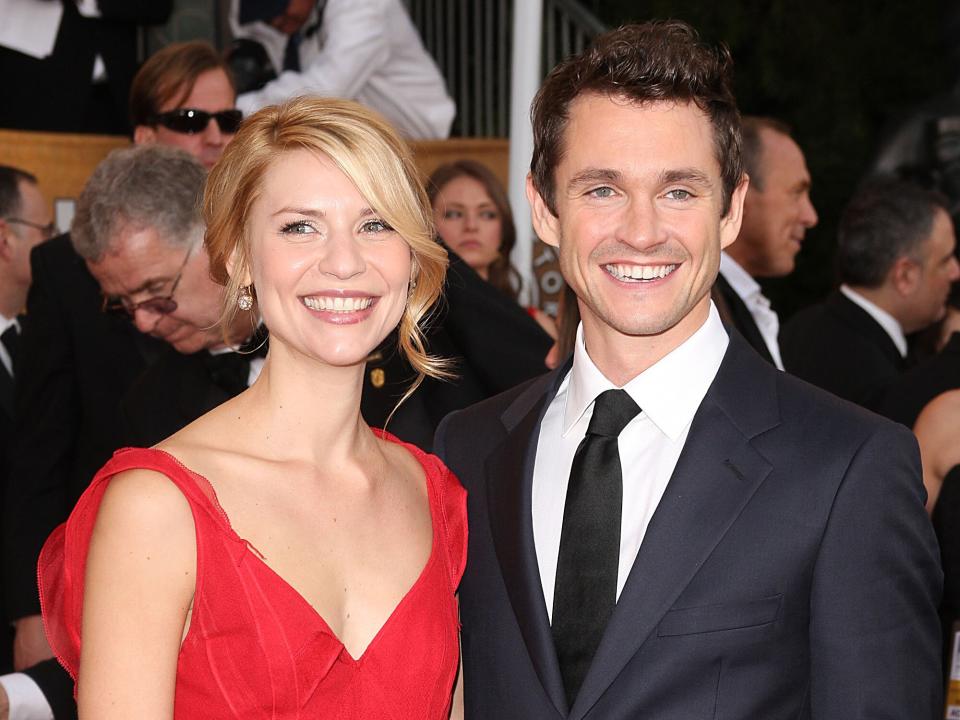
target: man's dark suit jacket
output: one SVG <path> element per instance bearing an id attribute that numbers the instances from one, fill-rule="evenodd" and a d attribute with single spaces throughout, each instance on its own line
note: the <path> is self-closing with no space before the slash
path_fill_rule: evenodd
<path id="1" fill-rule="evenodd" d="M 770 367 L 735 332 L 720 368 L 693 421 L 679 461 L 654 516 L 574 706 L 568 713 L 539 577 L 531 521 L 532 476 L 540 422 L 568 367 L 446 418 L 437 431 L 436 450 L 467 488 L 470 531 L 467 568 L 459 591 L 467 720 L 628 719 L 823 720 L 876 717 L 942 718 L 938 602 L 942 581 L 935 538 L 925 511 L 917 445 L 907 429 L 856 408 Z"/>
<path id="2" fill-rule="evenodd" d="M 721 317 L 728 325 L 732 324 L 755 350 L 767 361 L 774 365 L 772 356 L 751 312 L 740 296 L 736 292 L 722 274 L 718 274 L 717 279 L 713 287 L 712 297 Z"/>
<path id="3" fill-rule="evenodd" d="M 875 411 L 880 410 L 885 394 L 896 379 L 906 368 L 906 363 L 886 331 L 865 311 L 837 290 L 823 302 L 800 311 L 783 326 L 779 339 L 781 353 L 786 371 L 843 398 Z"/>
<path id="4" fill-rule="evenodd" d="M 912 428 L 925 405 L 942 393 L 960 388 L 960 333 L 954 333 L 940 352 L 904 373 L 896 379 L 886 394 L 879 408 L 880 413 L 889 418 Z"/>
<path id="5" fill-rule="evenodd" d="M 12 434 L 15 427 L 14 414 L 14 381 L 12 376 L 4 365 L 0 362 L 0 484 L 0 488 L 5 488 L 7 480 L 7 464 L 9 460 L 9 451 L 12 444 Z M 0 632 L 0 674 L 12 671 L 12 632 L 9 625 L 5 624 L 6 629 Z M 3 509 L 3 493 L 0 493 L 0 514 Z M 0 576 L 0 592 L 3 592 L 4 583 Z M 0 595 L 0 608 L 3 608 L 3 599 Z M 0 537 L 0 550 L 2 550 L 2 537 Z M 0 515 L 0 523 L 2 523 L 2 515 Z M 1 617 L 6 618 L 6 612 Z"/>
<path id="6" fill-rule="evenodd" d="M 75 0 L 40 0 L 45 3 L 63 2 L 64 10 L 52 54 L 45 59 L 37 59 L 0 46 L 0 75 L 3 79 L 4 100 L 0 105 L 0 127 L 30 130 L 124 134 L 129 131 L 128 106 L 129 89 L 138 67 L 138 25 L 164 22 L 172 11 L 172 0 L 97 0 L 101 18 L 89 18 L 79 15 Z M 107 72 L 107 83 L 98 89 L 92 83 L 94 64 L 97 54 L 101 57 Z M 98 91 L 103 93 L 102 101 L 97 96 Z"/>
<path id="7" fill-rule="evenodd" d="M 119 405 L 121 396 L 145 366 L 147 358 L 167 347 L 140 334 L 127 320 L 100 313 L 100 288 L 80 257 L 73 250 L 67 235 L 39 245 L 31 254 L 32 279 L 15 370 L 16 379 L 15 410 L 17 424 L 11 454 L 4 521 L 4 565 L 7 614 L 11 620 L 40 612 L 35 571 L 40 548 L 51 531 L 64 520 L 97 470 L 121 443 Z M 72 703 L 72 680 L 53 660 L 46 667 L 29 671 L 53 705 L 57 719 L 69 716 L 57 707 L 57 693 L 48 683 L 62 682 L 68 703 Z"/>

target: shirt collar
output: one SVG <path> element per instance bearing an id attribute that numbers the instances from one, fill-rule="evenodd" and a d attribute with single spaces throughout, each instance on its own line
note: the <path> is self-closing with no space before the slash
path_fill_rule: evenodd
<path id="1" fill-rule="evenodd" d="M 892 315 L 844 284 L 840 286 L 840 291 L 851 301 L 868 313 L 887 333 L 897 348 L 902 358 L 907 356 L 908 349 L 907 340 L 899 323 Z"/>
<path id="2" fill-rule="evenodd" d="M 20 328 L 18 320 L 16 316 L 9 318 L 4 315 L 0 312 L 0 335 L 4 332 L 11 326 L 16 326 L 19 333 Z"/>
<path id="3" fill-rule="evenodd" d="M 719 271 L 737 295 L 742 299 L 746 299 L 754 295 L 762 295 L 761 286 L 744 268 L 725 252 L 721 252 Z"/>
<path id="4" fill-rule="evenodd" d="M 724 356 L 729 340 L 715 306 L 711 301 L 708 319 L 691 337 L 655 364 L 631 380 L 623 387 L 659 430 L 675 441 L 692 420 L 717 372 Z M 582 324 L 578 327 L 563 422 L 563 435 L 567 435 L 600 393 L 615 387 L 602 373 L 591 360 L 584 344 Z"/>

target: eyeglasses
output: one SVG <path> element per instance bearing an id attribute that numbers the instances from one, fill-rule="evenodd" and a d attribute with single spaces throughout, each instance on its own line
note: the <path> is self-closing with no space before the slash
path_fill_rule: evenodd
<path id="1" fill-rule="evenodd" d="M 159 315 L 170 315 L 178 309 L 178 304 L 173 298 L 186 266 L 194 248 L 192 246 L 188 251 L 172 284 L 169 294 L 162 296 L 158 296 L 136 303 L 131 302 L 127 297 L 118 297 L 104 296 L 101 311 L 109 313 L 125 314 L 133 318 L 138 310 L 142 310 Z"/>
<path id="2" fill-rule="evenodd" d="M 9 223 L 24 225 L 35 229 L 39 231 L 45 239 L 51 239 L 57 232 L 57 225 L 52 221 L 44 225 L 36 223 L 21 218 L 11 217 L 4 220 Z"/>
<path id="3" fill-rule="evenodd" d="M 227 134 L 234 134 L 238 130 L 243 118 L 243 111 L 236 109 L 224 110 L 214 113 L 197 109 L 185 108 L 181 108 L 157 114 L 150 117 L 150 123 L 159 124 L 175 132 L 187 134 L 194 134 L 202 132 L 206 129 L 211 118 L 215 120 L 221 132 Z"/>

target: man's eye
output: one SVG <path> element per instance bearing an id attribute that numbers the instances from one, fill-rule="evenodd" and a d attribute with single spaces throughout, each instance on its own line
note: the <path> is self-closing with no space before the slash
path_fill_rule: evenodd
<path id="1" fill-rule="evenodd" d="M 614 190 L 607 186 L 595 188 L 588 192 L 588 194 L 594 197 L 601 198 L 608 198 L 614 196 Z"/>
<path id="2" fill-rule="evenodd" d="M 390 232 L 394 229 L 383 220 L 377 219 L 364 222 L 360 230 L 365 233 L 373 233 L 373 234 L 386 232 Z"/>
<path id="3" fill-rule="evenodd" d="M 314 228 L 306 221 L 301 220 L 286 224 L 282 227 L 281 232 L 287 234 L 305 234 L 314 232 Z"/>
<path id="4" fill-rule="evenodd" d="M 666 193 L 666 197 L 676 200 L 687 200 L 692 198 L 694 196 L 689 191 L 682 189 L 674 189 Z"/>

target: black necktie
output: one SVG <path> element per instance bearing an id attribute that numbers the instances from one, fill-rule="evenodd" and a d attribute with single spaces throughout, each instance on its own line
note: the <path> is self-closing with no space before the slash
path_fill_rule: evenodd
<path id="1" fill-rule="evenodd" d="M 11 324 L 0 336 L 0 340 L 4 345 L 10 357 L 12 366 L 17 355 L 17 351 L 19 339 L 19 331 L 16 324 Z"/>
<path id="2" fill-rule="evenodd" d="M 626 426 L 641 410 L 624 390 L 607 390 L 597 397 L 588 429 L 574 456 L 565 502 L 557 568 L 552 619 L 552 633 L 568 702 L 572 707 L 615 605 L 619 558 L 622 495 L 622 478 L 617 437 Z"/>

